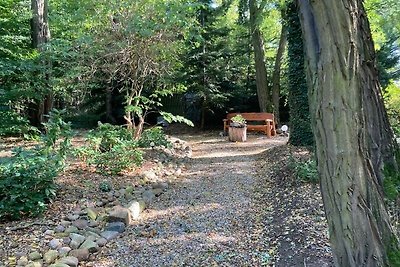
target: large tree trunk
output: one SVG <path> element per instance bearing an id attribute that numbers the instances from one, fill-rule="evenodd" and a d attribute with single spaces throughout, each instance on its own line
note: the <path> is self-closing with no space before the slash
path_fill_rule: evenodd
<path id="1" fill-rule="evenodd" d="M 265 59 L 263 41 L 260 29 L 259 28 L 258 18 L 261 10 L 257 5 L 256 0 L 249 0 L 250 17 L 250 21 L 251 35 L 254 52 L 255 65 L 256 75 L 256 79 L 257 93 L 259 102 L 260 112 L 265 112 L 269 111 L 271 105 L 270 96 L 270 90 L 268 86 L 267 79 L 267 73 L 265 63 Z"/>
<path id="2" fill-rule="evenodd" d="M 46 49 L 45 45 L 50 39 L 50 33 L 48 19 L 48 0 L 32 0 L 31 3 L 32 16 L 31 23 L 32 47 L 40 52 L 42 52 Z M 54 97 L 51 91 L 49 82 L 50 78 L 51 63 L 45 59 L 42 63 L 44 72 L 40 76 L 43 80 L 44 87 L 48 91 L 45 95 L 43 99 L 37 99 L 33 105 L 31 105 L 31 121 L 38 126 L 46 119 L 44 115 L 48 115 L 53 107 Z"/>
<path id="3" fill-rule="evenodd" d="M 388 251 L 398 249 L 398 241 L 391 227 L 383 198 L 382 185 L 384 164 L 395 166 L 393 137 L 384 108 L 377 75 L 373 45 L 368 22 L 361 0 L 322 0 L 316 1 L 300 0 L 300 13 L 306 53 L 307 77 L 309 86 L 310 108 L 315 139 L 318 165 L 321 181 L 321 188 L 334 256 L 336 266 L 390 266 Z"/>
<path id="4" fill-rule="evenodd" d="M 286 27 L 282 26 L 279 44 L 275 61 L 274 69 L 272 79 L 272 99 L 275 117 L 276 125 L 280 125 L 280 117 L 279 108 L 280 108 L 279 104 L 280 98 L 280 79 L 282 62 L 286 44 Z"/>

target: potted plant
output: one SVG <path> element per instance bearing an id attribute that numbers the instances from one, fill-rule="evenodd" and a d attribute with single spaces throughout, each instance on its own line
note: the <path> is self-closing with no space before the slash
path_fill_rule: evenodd
<path id="1" fill-rule="evenodd" d="M 238 114 L 231 118 L 231 121 L 229 129 L 229 140 L 235 142 L 243 142 L 247 140 L 247 130 L 246 121 L 244 117 L 242 115 Z"/>

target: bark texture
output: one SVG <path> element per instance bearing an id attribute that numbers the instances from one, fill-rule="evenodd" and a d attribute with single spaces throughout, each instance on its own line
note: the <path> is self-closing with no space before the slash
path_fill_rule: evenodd
<path id="1" fill-rule="evenodd" d="M 311 117 L 314 132 L 323 199 L 330 231 L 330 235 L 336 266 L 391 266 L 388 257 L 389 250 L 398 248 L 398 242 L 392 230 L 384 203 L 382 190 L 383 168 L 385 164 L 395 164 L 393 136 L 389 126 L 381 95 L 375 63 L 374 49 L 367 18 L 361 0 L 321 0 L 317 1 L 299 0 L 300 15 L 305 46 Z"/>
<path id="2" fill-rule="evenodd" d="M 270 108 L 271 104 L 270 97 L 270 90 L 268 86 L 267 77 L 267 72 L 265 64 L 265 58 L 263 42 L 262 35 L 259 26 L 258 19 L 261 9 L 257 4 L 255 0 L 249 0 L 250 18 L 250 23 L 252 43 L 254 51 L 254 55 L 256 75 L 256 82 L 257 92 L 259 103 L 260 112 L 268 112 Z"/>
<path id="3" fill-rule="evenodd" d="M 276 125 L 280 125 L 280 116 L 279 109 L 280 107 L 279 103 L 280 99 L 280 79 L 282 62 L 286 44 L 287 39 L 286 36 L 286 27 L 282 26 L 279 43 L 279 44 L 276 57 L 275 59 L 274 70 L 272 78 L 272 99 Z"/>
<path id="4" fill-rule="evenodd" d="M 31 31 L 32 47 L 40 52 L 42 52 L 46 49 L 45 44 L 50 41 L 50 33 L 48 19 L 48 0 L 32 0 L 31 3 L 32 16 L 31 23 Z M 43 77 L 43 83 L 45 87 L 48 91 L 43 98 L 38 100 L 30 107 L 31 109 L 30 113 L 31 121 L 35 126 L 39 126 L 46 119 L 43 115 L 48 115 L 53 107 L 54 97 L 50 89 L 50 84 L 49 86 L 51 64 L 49 61 L 45 60 L 40 63 L 44 65 L 44 72 L 39 76 Z"/>

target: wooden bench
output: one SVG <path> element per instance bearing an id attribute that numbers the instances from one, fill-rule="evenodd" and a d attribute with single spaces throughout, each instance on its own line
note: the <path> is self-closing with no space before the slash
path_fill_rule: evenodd
<path id="1" fill-rule="evenodd" d="M 270 113 L 228 113 L 227 118 L 223 120 L 224 122 L 224 131 L 228 133 L 229 126 L 231 122 L 231 118 L 239 114 L 243 116 L 247 123 L 247 130 L 252 131 L 259 131 L 265 133 L 268 137 L 275 136 L 276 134 L 275 122 L 274 118 L 274 114 Z M 260 124 L 252 124 L 252 122 L 256 122 Z"/>

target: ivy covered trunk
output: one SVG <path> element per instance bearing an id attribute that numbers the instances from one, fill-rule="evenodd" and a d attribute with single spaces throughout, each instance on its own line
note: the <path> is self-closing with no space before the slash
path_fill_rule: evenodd
<path id="1" fill-rule="evenodd" d="M 313 136 L 311 127 L 306 77 L 304 66 L 303 40 L 302 39 L 300 21 L 297 12 L 297 0 L 288 0 L 285 12 L 285 22 L 288 33 L 287 37 L 288 45 L 288 76 L 289 88 L 288 101 L 290 118 L 289 125 L 290 129 L 289 144 L 296 146 L 313 146 Z"/>
<path id="2" fill-rule="evenodd" d="M 334 256 L 335 265 L 343 267 L 352 266 L 399 266 L 398 241 L 389 222 L 389 217 L 385 206 L 383 188 L 383 167 L 389 165 L 396 168 L 393 138 L 383 104 L 375 63 L 374 49 L 367 18 L 361 0 L 321 0 L 317 1 L 299 0 L 300 14 L 305 45 L 312 124 L 315 138 L 319 174 L 321 179 L 321 188 Z"/>

